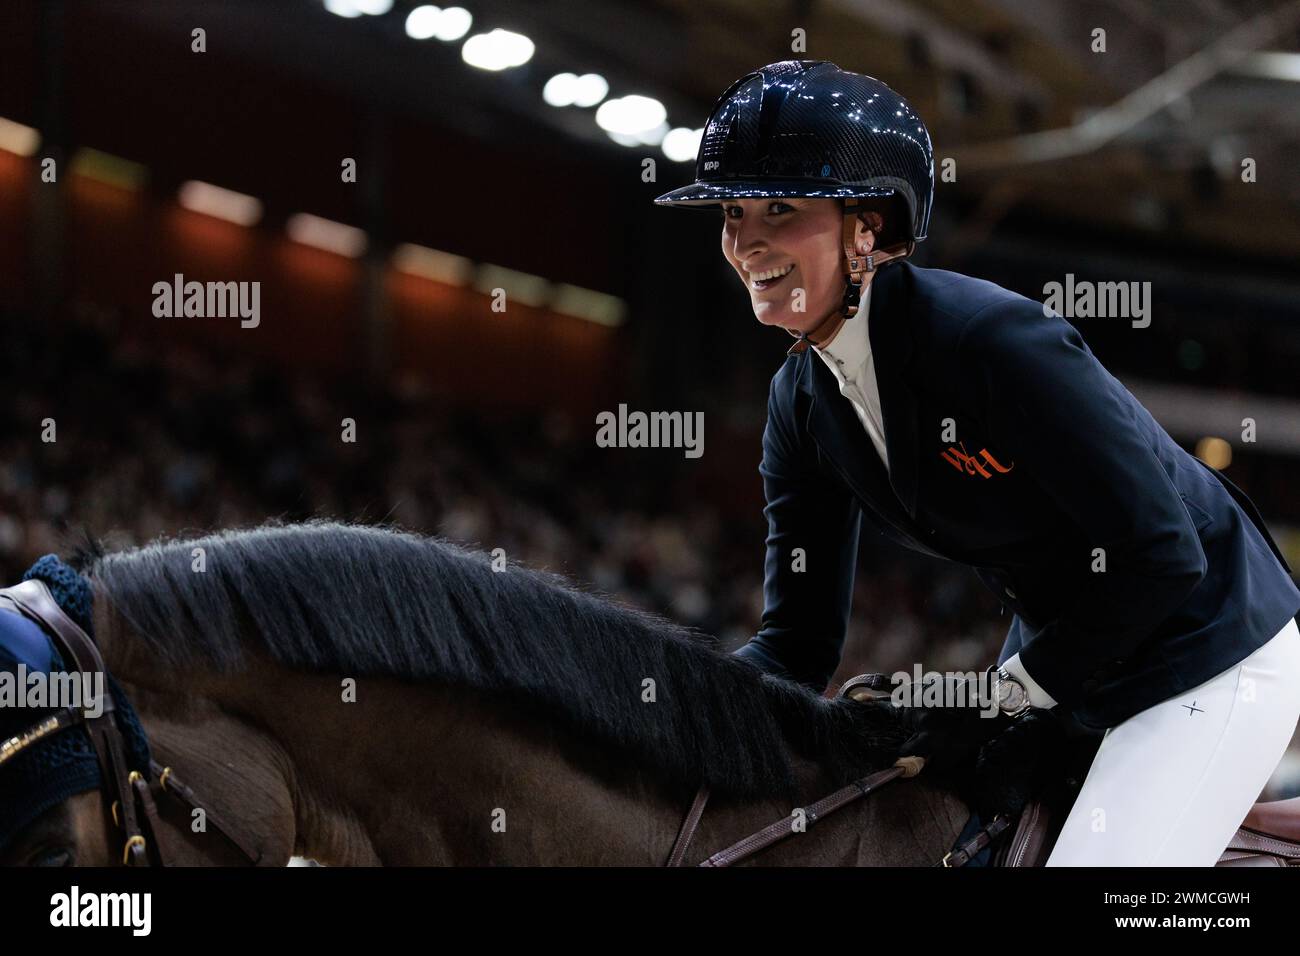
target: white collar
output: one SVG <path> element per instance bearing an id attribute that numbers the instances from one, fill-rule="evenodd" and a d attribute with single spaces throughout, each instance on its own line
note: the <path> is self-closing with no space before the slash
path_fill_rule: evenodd
<path id="1" fill-rule="evenodd" d="M 858 310 L 854 317 L 843 323 L 830 343 L 824 347 L 815 347 L 817 352 L 834 372 L 837 368 L 846 376 L 854 376 L 871 354 L 871 348 L 867 322 L 869 310 L 871 285 L 867 284 L 863 292 Z"/>

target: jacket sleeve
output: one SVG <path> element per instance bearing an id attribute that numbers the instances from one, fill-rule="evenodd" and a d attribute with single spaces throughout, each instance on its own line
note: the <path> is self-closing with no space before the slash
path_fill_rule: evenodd
<path id="1" fill-rule="evenodd" d="M 1057 315 L 1045 315 L 1041 306 L 1028 300 L 987 308 L 972 318 L 963 332 L 959 348 L 966 386 L 976 389 L 975 406 L 984 410 L 990 438 L 1079 526 L 1087 543 L 1060 569 L 1077 587 L 1057 617 L 1038 629 L 1018 650 L 1019 661 L 1036 682 L 1057 701 L 1072 706 L 1083 696 L 1083 685 L 1096 671 L 1129 656 L 1189 595 L 1206 573 L 1207 562 L 1195 528 L 1175 485 L 1154 452 L 1155 423 L 1123 386 L 1102 367 L 1073 326 Z M 1095 548 L 1104 548 L 1105 569 L 1093 571 Z"/>
<path id="2" fill-rule="evenodd" d="M 856 500 L 845 486 L 820 472 L 811 440 L 793 429 L 791 408 L 782 408 L 774 378 L 763 442 L 763 457 L 759 468 L 764 487 L 767 523 L 763 616 L 758 634 L 734 653 L 766 671 L 803 684 L 820 693 L 824 691 L 840 660 L 849 615 L 861 514 Z"/>

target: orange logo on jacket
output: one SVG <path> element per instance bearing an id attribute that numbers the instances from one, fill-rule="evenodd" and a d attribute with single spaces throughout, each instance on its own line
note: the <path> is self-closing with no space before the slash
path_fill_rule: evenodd
<path id="1" fill-rule="evenodd" d="M 960 450 L 956 447 L 951 446 L 941 453 L 941 457 L 959 471 L 963 471 L 970 475 L 981 474 L 986 480 L 994 475 L 985 467 L 986 463 L 999 473 L 1007 473 L 1014 468 L 1014 462 L 1007 466 L 1002 465 L 986 448 L 980 450 L 979 454 L 985 461 L 967 454 L 964 447 L 964 443 L 959 442 Z"/>

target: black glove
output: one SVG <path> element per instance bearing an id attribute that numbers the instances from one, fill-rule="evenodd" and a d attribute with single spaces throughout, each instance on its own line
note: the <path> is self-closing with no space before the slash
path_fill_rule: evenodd
<path id="1" fill-rule="evenodd" d="M 1034 709 L 1011 721 L 1005 729 L 981 748 L 975 766 L 975 771 L 962 796 L 986 823 L 997 814 L 1018 815 L 1028 801 L 1042 797 L 1044 790 L 1064 780 L 1069 744 L 1064 721 L 1052 711 Z"/>
<path id="2" fill-rule="evenodd" d="M 984 698 L 977 694 L 978 685 L 973 682 L 963 682 L 956 678 L 948 678 L 945 682 L 947 692 L 940 698 L 945 703 L 925 705 L 923 695 L 926 683 L 912 685 L 913 698 L 899 709 L 900 718 L 910 735 L 899 750 L 900 756 L 925 756 L 928 769 L 938 775 L 952 777 L 962 776 L 972 769 L 982 746 L 1007 729 L 1011 720 Z"/>

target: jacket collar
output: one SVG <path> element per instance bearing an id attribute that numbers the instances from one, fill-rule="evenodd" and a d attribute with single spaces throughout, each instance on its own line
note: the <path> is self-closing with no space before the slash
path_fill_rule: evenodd
<path id="1" fill-rule="evenodd" d="M 834 374 L 836 369 L 834 363 L 838 363 L 844 374 L 854 374 L 871 355 L 871 347 L 868 334 L 871 299 L 871 289 L 875 282 L 866 284 L 862 293 L 858 312 L 854 318 L 845 322 L 830 343 L 824 347 L 814 347 L 814 351 Z"/>
<path id="2" fill-rule="evenodd" d="M 818 446 L 838 467 L 858 495 L 886 514 L 915 519 L 917 495 L 917 414 L 915 393 L 907 383 L 906 375 L 914 355 L 909 318 L 910 263 L 898 262 L 883 267 L 872 280 L 870 311 L 849 321 L 867 320 L 873 360 L 880 395 L 889 469 L 885 467 L 849 403 L 840 393 L 832 371 L 810 350 L 801 354 L 798 387 L 812 397 L 807 426 Z"/>

